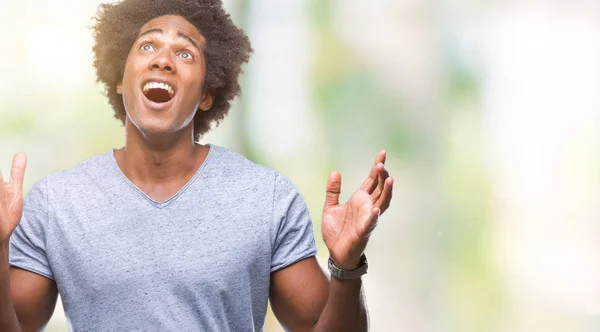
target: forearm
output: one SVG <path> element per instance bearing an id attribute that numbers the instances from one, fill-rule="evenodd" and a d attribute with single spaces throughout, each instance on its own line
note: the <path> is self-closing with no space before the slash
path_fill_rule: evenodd
<path id="1" fill-rule="evenodd" d="M 14 308 L 10 293 L 9 256 L 9 244 L 0 244 L 0 331 L 13 332 L 20 332 L 22 331 Z"/>
<path id="2" fill-rule="evenodd" d="M 317 332 L 327 331 L 362 332 L 368 330 L 368 316 L 362 288 L 362 279 L 348 280 L 341 280 L 331 276 L 329 293 L 327 302 L 317 322 L 312 331 Z"/>

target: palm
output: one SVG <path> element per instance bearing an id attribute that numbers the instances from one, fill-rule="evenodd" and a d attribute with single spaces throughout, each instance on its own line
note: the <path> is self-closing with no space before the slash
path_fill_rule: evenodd
<path id="1" fill-rule="evenodd" d="M 13 160 L 11 171 L 10 183 L 4 182 L 1 172 L 0 175 L 0 243 L 5 243 L 8 239 L 18 224 L 22 216 L 23 206 L 22 186 L 25 167 L 26 167 L 26 156 L 22 154 L 17 154 Z"/>
<path id="2" fill-rule="evenodd" d="M 364 250 L 366 243 L 365 239 L 368 231 L 367 226 L 372 215 L 372 211 L 374 206 L 368 193 L 363 190 L 357 190 L 350 198 L 346 204 L 339 205 L 332 207 L 326 207 L 323 214 L 322 227 L 322 231 L 325 244 L 329 249 L 335 261 L 342 262 L 348 261 L 352 257 L 359 256 Z"/>

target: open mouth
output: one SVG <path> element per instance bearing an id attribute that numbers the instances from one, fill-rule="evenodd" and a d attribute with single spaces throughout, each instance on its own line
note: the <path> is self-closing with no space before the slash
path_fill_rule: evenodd
<path id="1" fill-rule="evenodd" d="M 153 82 L 147 82 L 143 87 L 143 94 L 150 100 L 156 103 L 164 103 L 169 101 L 173 98 L 174 94 L 174 89 L 169 85 L 165 83 Z"/>

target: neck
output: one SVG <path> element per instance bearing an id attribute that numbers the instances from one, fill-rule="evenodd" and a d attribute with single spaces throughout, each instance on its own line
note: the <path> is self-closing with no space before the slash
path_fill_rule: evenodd
<path id="1" fill-rule="evenodd" d="M 196 143 L 193 139 L 193 123 L 177 133 L 155 137 L 142 134 L 130 121 L 126 121 L 126 142 L 125 147 L 115 152 L 115 157 L 122 171 L 130 180 L 149 184 L 170 182 L 188 178 L 195 173 L 204 160 L 208 151 L 207 147 Z"/>

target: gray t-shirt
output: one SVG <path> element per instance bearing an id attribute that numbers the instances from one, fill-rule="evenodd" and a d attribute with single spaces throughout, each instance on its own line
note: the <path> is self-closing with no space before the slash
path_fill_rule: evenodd
<path id="1" fill-rule="evenodd" d="M 11 238 L 10 264 L 55 280 L 72 330 L 83 331 L 262 331 L 266 313 L 271 273 L 303 259 L 316 254 L 312 222 L 304 200 L 288 178 L 224 148 L 211 144 L 207 159 L 190 181 L 176 195 L 164 202 L 153 201 L 124 176 L 117 164 L 112 151 L 89 158 L 70 170 L 50 175 L 35 184 L 26 197 L 22 220 Z"/>

